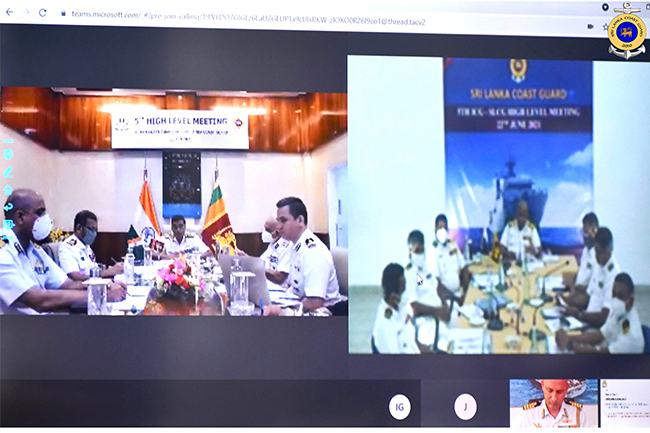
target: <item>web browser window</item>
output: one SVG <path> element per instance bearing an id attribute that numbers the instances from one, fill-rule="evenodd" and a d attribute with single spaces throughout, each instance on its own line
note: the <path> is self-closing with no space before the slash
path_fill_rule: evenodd
<path id="1" fill-rule="evenodd" d="M 3 220 L 0 229 L 0 425 L 8 427 L 581 427 L 650 426 L 644 393 L 650 374 L 650 282 L 647 222 L 650 71 L 645 23 L 650 21 L 650 2 L 353 2 L 208 5 L 198 2 L 156 4 L 148 2 L 70 3 L 7 2 L 0 12 L 0 123 Z"/>

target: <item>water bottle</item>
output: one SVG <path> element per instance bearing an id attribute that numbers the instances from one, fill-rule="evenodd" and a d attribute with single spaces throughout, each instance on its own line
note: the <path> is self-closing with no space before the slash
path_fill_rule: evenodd
<path id="1" fill-rule="evenodd" d="M 124 273 L 127 285 L 131 285 L 135 284 L 135 256 L 133 252 L 133 246 L 129 244 L 127 254 L 125 259 L 124 268 Z"/>
<path id="2" fill-rule="evenodd" d="M 87 315 L 104 315 L 108 314 L 107 303 L 107 284 L 101 282 L 101 269 L 97 266 L 90 269 L 90 283 L 87 289 Z M 92 283 L 96 281 L 96 284 Z"/>
<path id="3" fill-rule="evenodd" d="M 229 297 L 232 304 L 236 304 L 240 303 L 241 299 L 241 288 L 243 277 L 236 275 L 243 271 L 239 258 L 234 258 L 231 264 L 230 283 L 230 290 Z"/>

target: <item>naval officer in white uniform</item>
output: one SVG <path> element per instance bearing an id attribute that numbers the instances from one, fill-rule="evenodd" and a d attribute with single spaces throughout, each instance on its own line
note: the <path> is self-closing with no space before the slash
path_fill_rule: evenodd
<path id="1" fill-rule="evenodd" d="M 180 253 L 199 253 L 203 259 L 213 254 L 208 246 L 202 241 L 201 237 L 193 233 L 186 232 L 186 221 L 183 216 L 177 215 L 171 219 L 172 230 L 164 237 L 165 252 L 160 258 L 171 258 Z"/>
<path id="2" fill-rule="evenodd" d="M 287 279 L 290 271 L 290 259 L 292 247 L 292 242 L 282 238 L 279 233 L 278 228 L 279 224 L 275 216 L 271 216 L 264 224 L 264 230 L 262 233 L 262 243 L 268 243 L 268 247 L 260 257 L 264 260 L 269 293 L 272 302 L 287 305 L 294 305 L 301 302 L 296 296 L 289 292 L 289 287 Z"/>
<path id="3" fill-rule="evenodd" d="M 589 427 L 586 415 L 581 405 L 565 399 L 569 386 L 568 380 L 541 380 L 544 399 L 534 401 L 524 406 L 522 411 L 511 427 L 524 428 L 538 428 Z"/>
<path id="4" fill-rule="evenodd" d="M 541 241 L 537 229 L 529 220 L 528 204 L 523 199 L 518 204 L 517 217 L 508 223 L 503 232 L 500 239 L 500 243 L 503 249 L 505 249 L 504 257 L 519 262 L 523 262 L 524 258 L 528 259 L 539 258 L 541 254 Z"/>
<path id="5" fill-rule="evenodd" d="M 34 241 L 40 241 L 46 238 L 52 230 L 52 221 L 47 213 L 43 197 L 35 191 L 26 189 L 16 189 L 9 197 L 5 203 L 4 221 L 11 221 L 13 228 L 6 228 L 0 231 L 0 314 L 37 314 L 70 308 L 73 304 L 87 303 L 87 293 L 84 286 L 81 282 L 70 280 L 63 271 Z M 108 301 L 117 301 L 123 299 L 126 295 L 125 287 L 119 284 L 112 283 L 107 294 Z"/>
<path id="6" fill-rule="evenodd" d="M 562 328 L 556 332 L 556 340 L 560 348 L 569 350 L 578 353 L 613 353 L 638 354 L 644 351 L 644 338 L 640 320 L 634 304 L 634 284 L 630 276 L 626 273 L 620 273 L 615 278 L 611 298 L 605 306 L 609 314 L 603 326 L 598 330 L 589 330 L 580 335 L 568 335 Z"/>
<path id="7" fill-rule="evenodd" d="M 379 304 L 372 334 L 372 349 L 374 354 L 417 354 L 421 353 L 420 345 L 416 342 L 416 330 L 406 309 L 402 305 L 401 299 L 404 294 L 406 285 L 404 270 L 400 264 L 391 263 L 383 270 L 382 279 L 383 298 Z"/>
<path id="8" fill-rule="evenodd" d="M 85 210 L 78 212 L 74 219 L 74 232 L 60 245 L 58 255 L 60 266 L 70 279 L 79 281 L 83 281 L 89 278 L 90 274 L 90 269 L 96 265 L 96 258 L 91 246 L 95 240 L 98 230 L 98 223 L 96 215 L 92 211 Z M 119 274 L 123 272 L 123 264 L 120 263 L 102 270 L 102 277 L 109 278 Z"/>
<path id="9" fill-rule="evenodd" d="M 326 246 L 307 226 L 308 221 L 307 210 L 303 202 L 297 197 L 287 197 L 277 202 L 277 220 L 279 224 L 277 228 L 281 237 L 292 242 L 293 246 L 290 253 L 290 269 L 288 283 L 292 293 L 300 299 L 303 312 L 315 311 L 324 307 L 329 309 L 333 314 L 347 314 L 347 297 L 340 295 L 337 277 L 331 253 Z"/>

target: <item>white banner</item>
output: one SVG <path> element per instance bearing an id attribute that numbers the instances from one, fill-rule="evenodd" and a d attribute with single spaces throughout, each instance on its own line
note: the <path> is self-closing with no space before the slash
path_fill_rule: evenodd
<path id="1" fill-rule="evenodd" d="M 230 110 L 157 110 L 132 108 L 134 109 L 112 113 L 112 136 L 111 141 L 113 149 L 168 149 L 172 148 L 189 149 L 249 149 L 248 122 L 248 115 L 246 111 L 234 109 Z"/>

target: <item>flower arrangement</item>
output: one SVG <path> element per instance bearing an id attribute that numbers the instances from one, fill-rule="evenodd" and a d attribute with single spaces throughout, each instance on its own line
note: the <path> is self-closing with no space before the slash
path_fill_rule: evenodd
<path id="1" fill-rule="evenodd" d="M 182 255 L 177 258 L 169 265 L 159 270 L 155 278 L 155 287 L 159 295 L 163 298 L 187 301 L 194 300 L 195 302 L 204 297 L 204 293 L 205 285 L 203 279 L 203 275 L 198 266 L 188 260 L 187 255 Z"/>
<path id="2" fill-rule="evenodd" d="M 48 238 L 48 242 L 63 242 L 67 237 L 71 235 L 71 233 L 63 231 L 62 229 L 58 228 L 57 229 L 53 229 L 50 233 Z"/>

